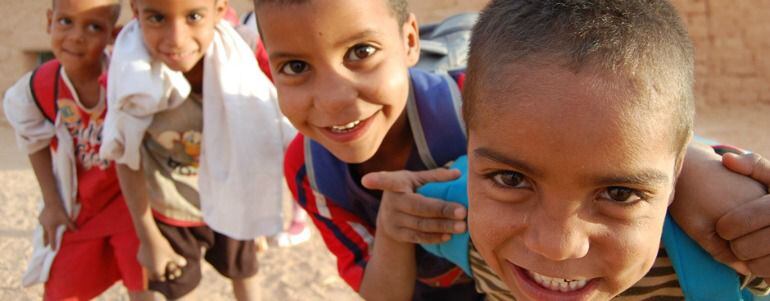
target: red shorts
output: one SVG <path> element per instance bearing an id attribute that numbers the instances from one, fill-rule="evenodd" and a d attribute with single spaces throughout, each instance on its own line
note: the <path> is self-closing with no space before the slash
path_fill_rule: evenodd
<path id="1" fill-rule="evenodd" d="M 139 242 L 134 231 L 125 231 L 105 237 L 82 240 L 67 239 L 77 235 L 77 232 L 66 231 L 63 237 L 60 249 L 55 258 L 51 268 L 48 280 L 45 284 L 44 300 L 91 300 L 109 288 L 120 279 L 129 292 L 146 290 L 146 281 L 141 267 L 136 258 L 138 252 Z"/>

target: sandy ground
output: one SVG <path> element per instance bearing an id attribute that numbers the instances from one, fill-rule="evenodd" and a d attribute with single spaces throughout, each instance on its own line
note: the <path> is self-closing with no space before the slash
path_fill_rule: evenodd
<path id="1" fill-rule="evenodd" d="M 30 237 L 36 224 L 36 203 L 40 196 L 33 174 L 25 157 L 15 146 L 12 130 L 6 123 L 0 123 L 0 200 L 0 275 L 0 300 L 40 300 L 43 287 L 21 288 L 20 279 L 31 253 Z M 272 248 L 261 254 L 259 278 L 264 300 L 358 300 L 355 294 L 336 274 L 335 262 L 324 246 L 318 234 L 314 232 L 311 242 L 290 248 L 282 249 Z M 730 106 L 700 109 L 697 119 L 697 129 L 699 134 L 753 150 L 763 154 L 770 154 L 770 137 L 766 131 L 770 126 L 770 105 L 757 105 L 752 107 Z M 203 281 L 198 291 L 202 300 L 231 300 L 231 289 L 228 282 L 206 265 Z M 123 287 L 116 285 L 99 299 L 102 300 L 126 300 Z"/>

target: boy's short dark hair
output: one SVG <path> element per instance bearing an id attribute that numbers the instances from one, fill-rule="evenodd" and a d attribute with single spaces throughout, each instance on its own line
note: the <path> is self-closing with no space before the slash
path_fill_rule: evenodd
<path id="1" fill-rule="evenodd" d="M 403 25 L 407 21 L 409 16 L 408 5 L 407 0 L 382 0 L 387 2 L 392 14 L 398 21 L 399 25 Z M 312 0 L 253 0 L 255 9 L 264 4 L 276 4 L 280 5 L 291 4 L 303 4 L 308 2 Z"/>
<path id="2" fill-rule="evenodd" d="M 123 0 L 116 0 L 112 2 L 114 2 L 113 13 L 111 20 L 112 25 L 113 25 L 117 24 L 118 20 L 119 20 L 123 3 Z M 56 5 L 58 0 L 52 0 L 51 9 L 54 10 L 56 9 Z"/>
<path id="3" fill-rule="evenodd" d="M 515 63 L 525 63 L 536 68 L 538 64 L 560 64 L 576 73 L 585 68 L 628 79 L 636 89 L 635 94 L 641 96 L 646 102 L 651 100 L 650 93 L 664 96 L 669 107 L 673 107 L 676 147 L 676 151 L 681 151 L 691 135 L 694 111 L 693 104 L 694 61 L 691 41 L 674 7 L 664 0 L 493 0 L 482 12 L 471 38 L 466 84 L 464 90 L 464 117 L 470 128 L 473 124 L 474 110 L 483 99 L 478 95 L 480 87 L 491 84 L 493 78 L 499 78 L 508 67 Z"/>

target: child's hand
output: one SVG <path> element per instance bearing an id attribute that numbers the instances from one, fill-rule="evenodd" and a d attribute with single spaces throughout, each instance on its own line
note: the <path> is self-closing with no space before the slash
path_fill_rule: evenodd
<path id="1" fill-rule="evenodd" d="M 765 195 L 752 201 L 745 203 L 726 214 L 718 220 L 716 227 L 717 233 L 724 239 L 729 241 L 731 249 L 737 258 L 745 263 L 753 275 L 763 277 L 767 280 L 770 279 L 770 195 Z M 723 165 L 733 171 L 750 177 L 760 182 L 766 186 L 770 185 L 770 162 L 756 154 L 737 155 L 728 153 L 723 156 Z"/>
<path id="2" fill-rule="evenodd" d="M 182 276 L 182 268 L 187 264 L 185 258 L 177 254 L 173 249 L 169 243 L 163 236 L 151 238 L 149 242 L 141 242 L 139 248 L 137 258 L 140 264 L 147 270 L 149 279 L 159 281 L 174 280 Z"/>
<path id="3" fill-rule="evenodd" d="M 57 250 L 60 242 L 56 242 L 57 228 L 61 225 L 65 225 L 67 229 L 73 231 L 77 229 L 73 221 L 71 220 L 62 206 L 60 201 L 56 200 L 49 203 L 52 205 L 46 205 L 40 213 L 38 219 L 44 231 L 43 240 L 43 245 L 46 246 L 50 245 L 52 250 Z"/>
<path id="4" fill-rule="evenodd" d="M 467 210 L 459 204 L 423 196 L 415 193 L 416 189 L 428 182 L 447 181 L 455 179 L 460 175 L 459 170 L 435 169 L 434 170 L 414 172 L 410 171 L 378 172 L 367 174 L 362 179 L 362 183 L 366 188 L 383 191 L 383 193 L 377 218 L 377 231 L 382 231 L 390 237 L 398 241 L 414 243 L 438 243 L 448 240 L 451 234 L 465 232 L 467 227 L 464 220 L 467 214 Z"/>

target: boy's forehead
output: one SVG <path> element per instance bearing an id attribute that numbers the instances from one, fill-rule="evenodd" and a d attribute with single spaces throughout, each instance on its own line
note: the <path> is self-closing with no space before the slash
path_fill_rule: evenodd
<path id="1" fill-rule="evenodd" d="M 642 136 L 653 138 L 664 138 L 669 143 L 674 140 L 674 128 L 673 114 L 662 106 L 665 101 L 639 99 L 647 96 L 634 91 L 633 85 L 621 77 L 587 71 L 575 72 L 564 67 L 543 65 L 537 66 L 524 65 L 501 72 L 497 77 L 477 86 L 473 99 L 466 100 L 474 109 L 472 119 L 468 126 L 470 132 L 485 131 L 496 128 L 524 135 L 537 135 L 537 133 L 523 133 L 515 131 L 517 127 L 543 129 L 540 134 L 548 136 L 563 134 L 586 138 L 582 140 L 576 138 L 576 143 L 583 143 L 607 133 L 614 132 L 615 134 L 605 135 L 609 142 L 623 144 L 641 144 Z M 504 122 L 500 122 L 501 116 L 507 116 Z M 663 150 L 671 149 L 664 146 Z"/>

